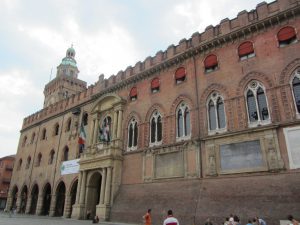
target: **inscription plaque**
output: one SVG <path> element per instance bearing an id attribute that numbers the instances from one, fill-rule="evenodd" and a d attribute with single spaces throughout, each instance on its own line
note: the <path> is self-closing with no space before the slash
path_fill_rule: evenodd
<path id="1" fill-rule="evenodd" d="M 234 143 L 230 144 L 220 145 L 220 155 L 221 167 L 221 171 L 225 172 L 234 170 L 234 171 L 250 169 L 254 168 L 263 167 L 264 165 L 261 150 L 260 141 L 258 140 L 254 140 L 256 141 L 249 141 L 238 143 Z"/>
<path id="2" fill-rule="evenodd" d="M 183 166 L 183 156 L 182 152 L 171 152 L 173 153 L 160 154 L 156 155 L 155 160 L 155 177 L 158 178 L 178 177 L 184 175 Z"/>

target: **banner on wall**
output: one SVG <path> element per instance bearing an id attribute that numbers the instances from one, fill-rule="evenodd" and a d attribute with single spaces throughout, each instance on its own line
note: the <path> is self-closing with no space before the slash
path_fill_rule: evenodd
<path id="1" fill-rule="evenodd" d="M 61 175 L 65 175 L 77 173 L 79 172 L 79 159 L 75 159 L 75 160 L 64 161 L 62 164 L 60 170 L 61 168 Z"/>

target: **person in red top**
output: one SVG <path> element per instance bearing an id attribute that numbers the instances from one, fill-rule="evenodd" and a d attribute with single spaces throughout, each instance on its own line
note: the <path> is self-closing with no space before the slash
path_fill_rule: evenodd
<path id="1" fill-rule="evenodd" d="M 173 216 L 173 214 L 172 210 L 168 210 L 168 216 L 164 221 L 163 225 L 179 225 L 179 223 L 177 219 Z"/>
<path id="2" fill-rule="evenodd" d="M 143 216 L 144 222 L 145 225 L 151 225 L 151 209 L 148 209 L 146 214 Z"/>

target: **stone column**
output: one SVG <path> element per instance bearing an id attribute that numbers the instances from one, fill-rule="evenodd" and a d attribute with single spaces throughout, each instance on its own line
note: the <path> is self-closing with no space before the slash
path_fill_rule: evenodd
<path id="1" fill-rule="evenodd" d="M 122 110 L 119 110 L 118 117 L 118 121 L 117 134 L 117 138 L 120 138 L 121 136 L 122 122 Z"/>
<path id="2" fill-rule="evenodd" d="M 21 206 L 21 191 L 19 191 L 17 197 L 16 206 L 17 208 L 16 207 L 16 212 L 20 212 Z"/>
<path id="3" fill-rule="evenodd" d="M 42 213 L 42 208 L 44 200 L 43 192 L 42 194 L 41 192 L 38 196 L 37 206 L 36 211 L 36 215 L 41 215 Z"/>
<path id="4" fill-rule="evenodd" d="M 94 125 L 93 134 L 92 133 L 93 137 L 93 144 L 99 143 L 98 142 L 98 136 L 97 138 L 98 134 L 98 128 L 99 120 L 97 117 L 94 121 Z"/>
<path id="5" fill-rule="evenodd" d="M 104 204 L 104 198 L 105 190 L 106 174 L 106 168 L 103 168 L 103 170 L 101 184 L 100 197 L 99 204 Z"/>
<path id="6" fill-rule="evenodd" d="M 112 168 L 111 167 L 107 167 L 107 175 L 106 179 L 105 192 L 105 197 L 104 202 L 107 206 L 108 205 L 110 204 L 110 200 L 111 186 L 111 172 Z"/>
<path id="7" fill-rule="evenodd" d="M 118 115 L 117 111 L 114 111 L 113 122 L 113 132 L 112 130 L 113 134 L 113 139 L 116 139 L 117 137 L 117 130 L 118 124 L 117 123 L 118 119 Z"/>
<path id="8" fill-rule="evenodd" d="M 82 204 L 86 203 L 85 202 L 85 199 L 86 185 L 87 171 L 83 171 L 83 176 L 80 191 L 80 199 L 79 203 Z"/>
<path id="9" fill-rule="evenodd" d="M 55 211 L 56 203 L 57 199 L 55 194 L 51 195 L 51 201 L 49 213 L 49 216 L 53 216 L 52 217 L 55 215 Z"/>
<path id="10" fill-rule="evenodd" d="M 11 190 L 10 192 L 9 190 L 6 204 L 5 210 L 8 211 L 11 209 L 12 205 L 12 199 L 13 199 L 11 194 Z"/>
<path id="11" fill-rule="evenodd" d="M 77 188 L 76 196 L 76 200 L 75 204 L 78 204 L 79 203 L 80 193 L 81 188 L 82 176 L 82 171 L 79 171 L 78 185 Z"/>
<path id="12" fill-rule="evenodd" d="M 25 214 L 29 214 L 32 202 L 32 197 L 30 194 L 27 199 L 26 209 L 25 210 Z"/>
<path id="13" fill-rule="evenodd" d="M 65 205 L 63 215 L 63 217 L 68 218 L 70 218 L 71 214 L 71 197 L 70 195 L 66 195 L 65 198 Z"/>

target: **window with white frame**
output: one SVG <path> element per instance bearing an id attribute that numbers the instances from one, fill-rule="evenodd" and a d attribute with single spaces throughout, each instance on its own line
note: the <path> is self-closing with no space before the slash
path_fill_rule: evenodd
<path id="1" fill-rule="evenodd" d="M 265 93 L 265 89 L 263 85 L 257 81 L 251 81 L 248 85 L 245 93 L 246 97 L 247 107 L 248 117 L 248 121 L 250 126 L 254 126 L 259 125 L 266 124 L 270 123 L 270 118 L 267 99 Z"/>
<path id="2" fill-rule="evenodd" d="M 226 131 L 226 118 L 225 114 L 224 101 L 222 97 L 219 93 L 215 92 L 214 92 L 209 96 L 207 104 L 209 129 L 209 133 L 211 134 L 219 132 L 222 132 Z"/>
<path id="3" fill-rule="evenodd" d="M 130 122 L 129 121 L 128 130 L 128 149 L 129 151 L 133 150 L 136 150 L 137 148 L 138 132 L 138 126 L 137 122 L 135 118 L 132 118 Z"/>
<path id="4" fill-rule="evenodd" d="M 299 117 L 300 113 L 300 67 L 299 69 L 295 71 L 294 75 L 291 81 L 292 88 L 294 100 L 295 105 L 296 109 L 296 112 Z"/>
<path id="5" fill-rule="evenodd" d="M 177 135 L 177 140 L 187 139 L 190 138 L 191 134 L 190 127 L 191 129 L 190 120 L 190 111 L 186 103 L 182 102 L 178 107 L 176 113 L 176 117 Z"/>
<path id="6" fill-rule="evenodd" d="M 152 115 L 150 121 L 150 146 L 153 146 L 158 145 L 162 143 L 162 118 L 159 112 L 156 109 Z"/>

